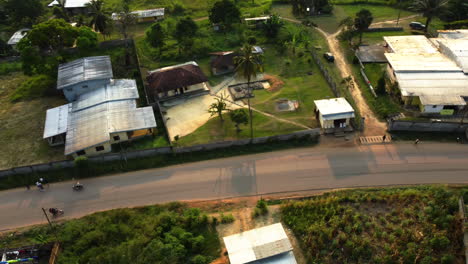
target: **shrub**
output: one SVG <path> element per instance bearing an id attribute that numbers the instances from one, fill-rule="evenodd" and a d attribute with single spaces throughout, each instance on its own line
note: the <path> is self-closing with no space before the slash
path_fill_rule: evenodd
<path id="1" fill-rule="evenodd" d="M 196 256 L 192 258 L 191 262 L 194 264 L 205 264 L 209 263 L 208 259 L 204 256 L 200 255 L 196 255 Z"/>
<path id="2" fill-rule="evenodd" d="M 386 83 L 385 76 L 381 76 L 378 81 L 375 91 L 376 93 L 380 95 L 384 95 L 386 92 Z"/>
<path id="3" fill-rule="evenodd" d="M 441 264 L 450 264 L 454 263 L 455 259 L 455 257 L 453 255 L 447 254 L 443 256 L 442 256 L 441 260 Z"/>
<path id="4" fill-rule="evenodd" d="M 5 75 L 9 73 L 14 72 L 21 71 L 22 67 L 22 66 L 21 62 L 7 62 L 9 63 L 4 63 L 0 64 L 0 75 Z"/>
<path id="5" fill-rule="evenodd" d="M 234 222 L 235 219 L 233 215 L 231 214 L 224 215 L 222 212 L 220 216 L 221 222 L 223 224 L 225 224 Z"/>
<path id="6" fill-rule="evenodd" d="M 98 42 L 97 33 L 93 31 L 92 30 L 91 28 L 84 26 L 80 27 L 79 28 L 78 33 L 79 35 L 76 41 L 76 45 L 80 50 L 84 51 L 88 51 L 98 46 Z"/>
<path id="7" fill-rule="evenodd" d="M 21 84 L 15 91 L 11 96 L 10 99 L 12 102 L 16 102 L 22 100 L 32 99 L 41 97 L 48 94 L 52 94 L 54 90 L 55 82 L 50 76 L 44 75 L 38 75 L 33 77 L 32 77 Z"/>
<path id="8" fill-rule="evenodd" d="M 260 199 L 259 201 L 258 199 L 256 206 L 252 215 L 254 218 L 259 216 L 262 215 L 266 215 L 268 212 L 268 207 L 266 201 L 264 199 Z"/>

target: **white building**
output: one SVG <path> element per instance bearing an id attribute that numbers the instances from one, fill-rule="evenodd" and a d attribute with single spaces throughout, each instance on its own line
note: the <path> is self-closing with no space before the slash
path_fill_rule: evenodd
<path id="1" fill-rule="evenodd" d="M 466 106 L 466 99 L 468 96 L 468 30 L 454 30 L 452 31 L 441 31 L 438 38 L 433 38 L 429 39 L 424 36 L 405 36 L 383 37 L 388 46 L 388 51 L 385 55 L 388 61 L 388 75 L 392 81 L 397 82 L 403 99 L 407 105 L 418 105 L 422 113 L 429 114 L 452 114 L 462 109 Z"/>
<path id="2" fill-rule="evenodd" d="M 341 128 L 345 128 L 350 126 L 350 120 L 355 117 L 354 110 L 351 105 L 347 102 L 345 98 L 333 98 L 331 99 L 315 100 L 316 110 L 318 113 L 318 117 L 322 128 L 325 129 Z"/>
<path id="3" fill-rule="evenodd" d="M 139 10 L 131 12 L 136 18 L 139 23 L 155 21 L 156 20 L 160 20 L 164 18 L 165 13 L 165 9 L 163 8 L 156 8 L 158 9 Z M 119 13 L 112 13 L 112 16 L 111 16 L 113 20 L 118 20 L 120 15 Z"/>
<path id="4" fill-rule="evenodd" d="M 296 264 L 292 246 L 285 232 L 281 223 L 271 225 L 247 231 L 237 234 L 229 236 L 223 238 L 229 256 L 230 264 Z"/>
<path id="5" fill-rule="evenodd" d="M 30 30 L 29 28 L 24 28 L 15 32 L 8 41 L 7 44 L 11 46 L 15 49 L 17 44 L 25 37 Z"/>

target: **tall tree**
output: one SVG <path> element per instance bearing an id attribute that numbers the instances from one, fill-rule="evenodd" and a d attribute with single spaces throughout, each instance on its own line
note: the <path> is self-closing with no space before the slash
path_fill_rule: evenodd
<path id="1" fill-rule="evenodd" d="M 30 42 L 32 46 L 36 46 L 43 50 L 59 50 L 65 47 L 71 47 L 74 43 L 79 34 L 77 28 L 72 26 L 63 19 L 53 19 L 33 26 L 32 30 L 28 34 L 26 37 Z"/>
<path id="2" fill-rule="evenodd" d="M 241 108 L 242 109 L 236 109 L 229 112 L 230 119 L 235 123 L 236 131 L 236 132 L 240 132 L 241 130 L 239 126 L 242 124 L 246 125 L 248 122 L 248 115 L 245 111 L 245 110 Z"/>
<path id="3" fill-rule="evenodd" d="M 166 39 L 166 34 L 163 28 L 160 24 L 161 23 L 156 22 L 150 26 L 146 32 L 146 38 L 147 42 L 153 47 L 158 48 L 161 54 L 161 50 L 164 45 L 165 37 Z"/>
<path id="4" fill-rule="evenodd" d="M 10 23 L 15 24 L 22 24 L 27 26 L 31 26 L 35 23 L 36 19 L 44 13 L 44 9 L 43 5 L 40 0 L 4 0 L 3 5 L 5 12 L 9 19 Z"/>
<path id="5" fill-rule="evenodd" d="M 131 12 L 130 9 L 129 5 L 131 1 L 132 0 L 122 0 L 120 13 L 119 11 L 118 16 L 118 20 L 117 18 L 118 26 L 119 30 L 125 40 L 126 39 L 128 38 L 128 30 L 130 26 L 136 23 L 136 15 Z"/>
<path id="6" fill-rule="evenodd" d="M 416 0 L 413 5 L 412 9 L 418 12 L 422 12 L 423 16 L 426 17 L 425 29 L 425 32 L 427 32 L 429 25 L 433 18 L 443 14 L 449 1 L 450 0 Z"/>
<path id="7" fill-rule="evenodd" d="M 278 15 L 274 14 L 270 16 L 270 18 L 265 21 L 264 25 L 263 29 L 264 28 L 266 36 L 270 38 L 276 38 L 279 32 L 279 31 L 284 24 L 280 17 Z"/>
<path id="8" fill-rule="evenodd" d="M 221 122 L 225 121 L 224 120 L 222 114 L 223 112 L 228 111 L 227 105 L 225 100 L 224 96 L 219 97 L 221 98 L 216 98 L 216 102 L 213 102 L 210 106 L 208 110 L 208 111 L 211 115 L 212 116 L 217 114 L 219 117 Z"/>
<path id="9" fill-rule="evenodd" d="M 221 24 L 224 28 L 229 29 L 231 28 L 233 24 L 239 23 L 241 20 L 240 16 L 241 14 L 239 9 L 232 1 L 228 0 L 223 0 L 215 3 L 209 11 L 209 19 L 211 23 L 216 24 Z"/>
<path id="10" fill-rule="evenodd" d="M 178 21 L 174 35 L 174 38 L 178 41 L 179 49 L 179 55 L 181 50 L 180 47 L 182 47 L 185 51 L 188 50 L 192 45 L 193 47 L 194 37 L 198 30 L 198 26 L 197 25 L 189 16 Z"/>
<path id="11" fill-rule="evenodd" d="M 87 7 L 90 9 L 89 13 L 91 17 L 90 26 L 91 27 L 96 31 L 100 32 L 101 33 L 106 33 L 110 23 L 109 14 L 109 12 L 105 9 L 103 0 L 92 0 L 91 2 L 87 3 Z"/>
<path id="12" fill-rule="evenodd" d="M 365 9 L 361 9 L 357 14 L 356 12 L 356 16 L 354 20 L 354 25 L 356 29 L 360 34 L 360 38 L 359 43 L 360 45 L 362 42 L 362 36 L 364 31 L 367 30 L 372 23 L 373 19 L 372 13 L 369 10 Z"/>
<path id="13" fill-rule="evenodd" d="M 250 100 L 252 93 L 250 85 L 251 79 L 256 77 L 258 73 L 263 72 L 263 67 L 261 63 L 261 55 L 257 54 L 258 53 L 253 53 L 253 48 L 250 44 L 245 44 L 240 51 L 238 56 L 234 58 L 236 66 L 236 73 L 247 80 L 248 104 L 249 113 L 250 121 L 250 137 L 253 138 L 253 125 L 252 112 Z"/>

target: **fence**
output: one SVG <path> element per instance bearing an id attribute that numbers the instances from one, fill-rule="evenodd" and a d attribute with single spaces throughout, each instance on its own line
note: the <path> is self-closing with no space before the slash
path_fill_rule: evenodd
<path id="1" fill-rule="evenodd" d="M 464 231 L 463 234 L 463 238 L 465 254 L 465 263 L 468 264 L 468 216 L 466 212 L 466 206 L 462 195 L 459 199 L 459 213 L 462 220 L 462 227 Z"/>
<path id="2" fill-rule="evenodd" d="M 219 149 L 224 149 L 236 146 L 243 146 L 251 144 L 262 144 L 277 141 L 287 141 L 295 139 L 319 137 L 321 129 L 317 128 L 315 129 L 305 130 L 282 135 L 279 135 L 249 139 L 230 141 L 226 141 L 203 144 L 186 147 L 165 147 L 117 153 L 112 153 L 99 156 L 89 157 L 88 161 L 102 163 L 114 161 L 136 159 L 149 157 L 153 157 L 159 155 L 186 153 L 202 151 L 209 151 Z M 63 160 L 54 162 L 18 167 L 0 171 L 0 178 L 18 174 L 25 174 L 39 172 L 43 172 L 65 168 L 70 168 L 74 167 L 74 160 Z"/>
<path id="3" fill-rule="evenodd" d="M 416 121 L 394 120 L 389 120 L 388 125 L 389 123 L 388 130 L 391 131 L 402 131 L 425 132 L 456 132 L 461 133 L 465 132 L 468 128 L 468 123 L 449 122 L 429 121 Z"/>
<path id="4" fill-rule="evenodd" d="M 403 27 L 371 27 L 364 31 L 366 32 L 381 32 L 398 31 L 403 31 Z"/>
<path id="5" fill-rule="evenodd" d="M 337 86 L 332 77 L 329 73 L 327 69 L 324 67 L 322 62 L 319 57 L 314 50 L 311 50 L 311 53 L 314 60 L 318 66 L 320 70 L 324 76 L 327 82 L 331 88 L 333 92 L 336 97 L 341 97 L 340 92 L 337 87 Z"/>

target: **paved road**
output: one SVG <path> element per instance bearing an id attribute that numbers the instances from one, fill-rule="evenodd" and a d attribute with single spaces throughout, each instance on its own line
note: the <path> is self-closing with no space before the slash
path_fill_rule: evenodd
<path id="1" fill-rule="evenodd" d="M 45 223 L 45 219 L 41 212 L 40 207 L 58 207 L 64 209 L 67 217 L 78 217 L 92 212 L 121 207 L 144 205 L 177 200 L 212 199 L 282 192 L 363 186 L 429 183 L 468 183 L 468 146 L 459 144 L 421 143 L 416 146 L 410 143 L 336 148 L 327 148 L 321 147 L 297 149 L 199 162 L 157 169 L 146 170 L 104 177 L 83 180 L 86 189 L 82 192 L 71 192 L 71 182 L 52 184 L 46 192 L 41 193 L 35 190 L 18 189 L 0 192 L 0 230 L 41 223 Z"/>

